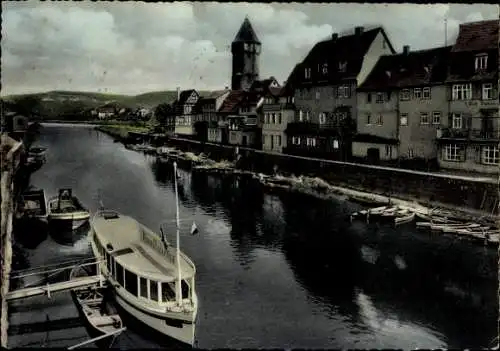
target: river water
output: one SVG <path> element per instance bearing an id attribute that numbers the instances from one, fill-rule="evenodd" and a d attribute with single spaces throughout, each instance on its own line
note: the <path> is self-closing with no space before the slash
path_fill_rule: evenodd
<path id="1" fill-rule="evenodd" d="M 496 254 L 493 250 L 419 232 L 411 224 L 395 229 L 384 225 L 349 224 L 345 216 L 361 206 L 340 200 L 325 201 L 298 194 L 279 195 L 267 193 L 255 185 L 239 182 L 234 179 L 195 174 L 179 169 L 179 191 L 181 218 L 194 218 L 199 228 L 198 235 L 189 235 L 190 221 L 181 235 L 181 246 L 198 266 L 197 287 L 200 303 L 197 341 L 200 348 L 460 348 L 488 347 L 496 335 Z M 121 144 L 87 126 L 44 125 L 38 143 L 48 147 L 47 163 L 31 177 L 31 185 L 46 190 L 47 196 L 55 196 L 59 187 L 70 187 L 91 210 L 97 209 L 99 197 L 105 206 L 132 216 L 152 229 L 158 229 L 161 223 L 176 216 L 172 165 L 157 162 L 154 157 L 128 150 Z M 36 297 L 11 303 L 9 347 L 33 346 L 66 347 L 89 338 L 68 292 L 51 297 Z M 59 243 L 49 234 L 36 248 L 24 248 L 27 266 L 33 267 L 91 255 L 88 243 L 83 235 L 74 243 Z M 126 348 L 168 346 L 168 341 L 135 324 L 116 339 L 112 347 Z M 35 237 L 36 233 L 27 231 L 15 235 Z"/>

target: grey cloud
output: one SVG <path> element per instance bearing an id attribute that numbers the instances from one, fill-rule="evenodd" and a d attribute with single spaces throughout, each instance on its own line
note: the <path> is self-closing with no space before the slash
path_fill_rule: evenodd
<path id="1" fill-rule="evenodd" d="M 120 93 L 138 93 L 151 90 L 174 89 L 177 85 L 183 88 L 216 89 L 229 85 L 231 64 L 230 44 L 244 17 L 248 15 L 263 44 L 261 60 L 261 76 L 272 75 L 283 81 L 296 63 L 302 59 L 316 42 L 329 36 L 333 32 L 341 33 L 357 25 L 384 25 L 396 49 L 408 44 L 417 49 L 442 45 L 444 41 L 444 18 L 448 18 L 448 32 L 450 40 L 457 34 L 459 22 L 485 19 L 498 18 L 498 7 L 493 5 L 412 5 L 314 4 L 177 3 L 162 3 L 70 2 L 44 3 L 30 1 L 22 3 L 14 2 L 2 3 L 2 78 L 3 94 L 55 89 L 105 91 Z"/>

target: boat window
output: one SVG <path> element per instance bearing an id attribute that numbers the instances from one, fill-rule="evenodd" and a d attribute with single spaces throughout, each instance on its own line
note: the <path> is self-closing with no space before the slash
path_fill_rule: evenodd
<path id="1" fill-rule="evenodd" d="M 150 299 L 154 301 L 158 301 L 158 282 L 153 280 L 150 280 Z"/>
<path id="2" fill-rule="evenodd" d="M 142 277 L 140 277 L 140 296 L 145 297 L 143 298 L 148 298 L 148 290 L 147 279 Z"/>
<path id="3" fill-rule="evenodd" d="M 175 291 L 173 287 L 168 283 L 164 282 L 162 282 L 162 302 L 172 301 L 175 300 Z"/>
<path id="4" fill-rule="evenodd" d="M 189 298 L 189 285 L 185 282 L 187 281 L 182 280 L 181 282 L 182 298 L 184 299 Z"/>
<path id="5" fill-rule="evenodd" d="M 114 276 L 115 274 L 115 268 L 114 261 L 115 261 L 113 257 L 114 256 L 110 256 L 110 259 L 108 265 L 108 269 L 111 275 Z"/>
<path id="6" fill-rule="evenodd" d="M 133 295 L 137 296 L 138 294 L 137 275 L 125 269 L 125 278 L 126 284 L 125 289 Z"/>
<path id="7" fill-rule="evenodd" d="M 106 254 L 106 263 L 108 271 L 109 272 L 111 272 L 111 264 L 112 260 L 111 262 L 112 257 L 107 253 Z"/>
<path id="8" fill-rule="evenodd" d="M 124 270 L 122 266 L 117 262 L 116 265 L 116 271 L 117 269 L 116 276 L 117 282 L 122 286 L 124 286 Z"/>

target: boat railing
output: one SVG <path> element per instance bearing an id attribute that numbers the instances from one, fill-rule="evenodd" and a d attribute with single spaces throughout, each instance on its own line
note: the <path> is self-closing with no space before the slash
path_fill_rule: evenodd
<path id="1" fill-rule="evenodd" d="M 170 252 L 163 242 L 159 236 L 152 232 L 148 231 L 141 227 L 141 239 L 147 244 L 159 253 L 166 257 L 170 263 L 175 264 L 176 256 Z"/>
<path id="2" fill-rule="evenodd" d="M 162 240 L 158 235 L 143 228 L 141 228 L 141 239 L 147 244 L 161 254 L 167 258 L 171 264 L 176 264 L 176 258 L 175 249 L 171 250 L 166 247 Z M 187 255 L 180 251 L 181 256 L 194 272 L 196 272 L 196 267 L 191 259 Z"/>

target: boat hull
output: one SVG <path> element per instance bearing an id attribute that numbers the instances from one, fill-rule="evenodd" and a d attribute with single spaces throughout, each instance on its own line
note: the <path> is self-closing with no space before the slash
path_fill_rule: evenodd
<path id="1" fill-rule="evenodd" d="M 61 218 L 50 216 L 49 217 L 49 218 L 51 226 L 60 227 L 69 230 L 69 229 L 74 230 L 76 230 L 83 226 L 83 225 L 89 221 L 89 219 L 87 218 L 80 219 L 72 218 L 74 219 Z"/>
<path id="2" fill-rule="evenodd" d="M 130 315 L 140 322 L 161 333 L 181 342 L 192 346 L 194 344 L 195 332 L 195 323 L 189 323 L 178 320 L 175 320 L 174 323 L 167 323 L 166 319 L 149 313 L 146 313 L 136 307 L 126 299 L 115 289 L 114 291 L 115 299 L 119 306 Z"/>

